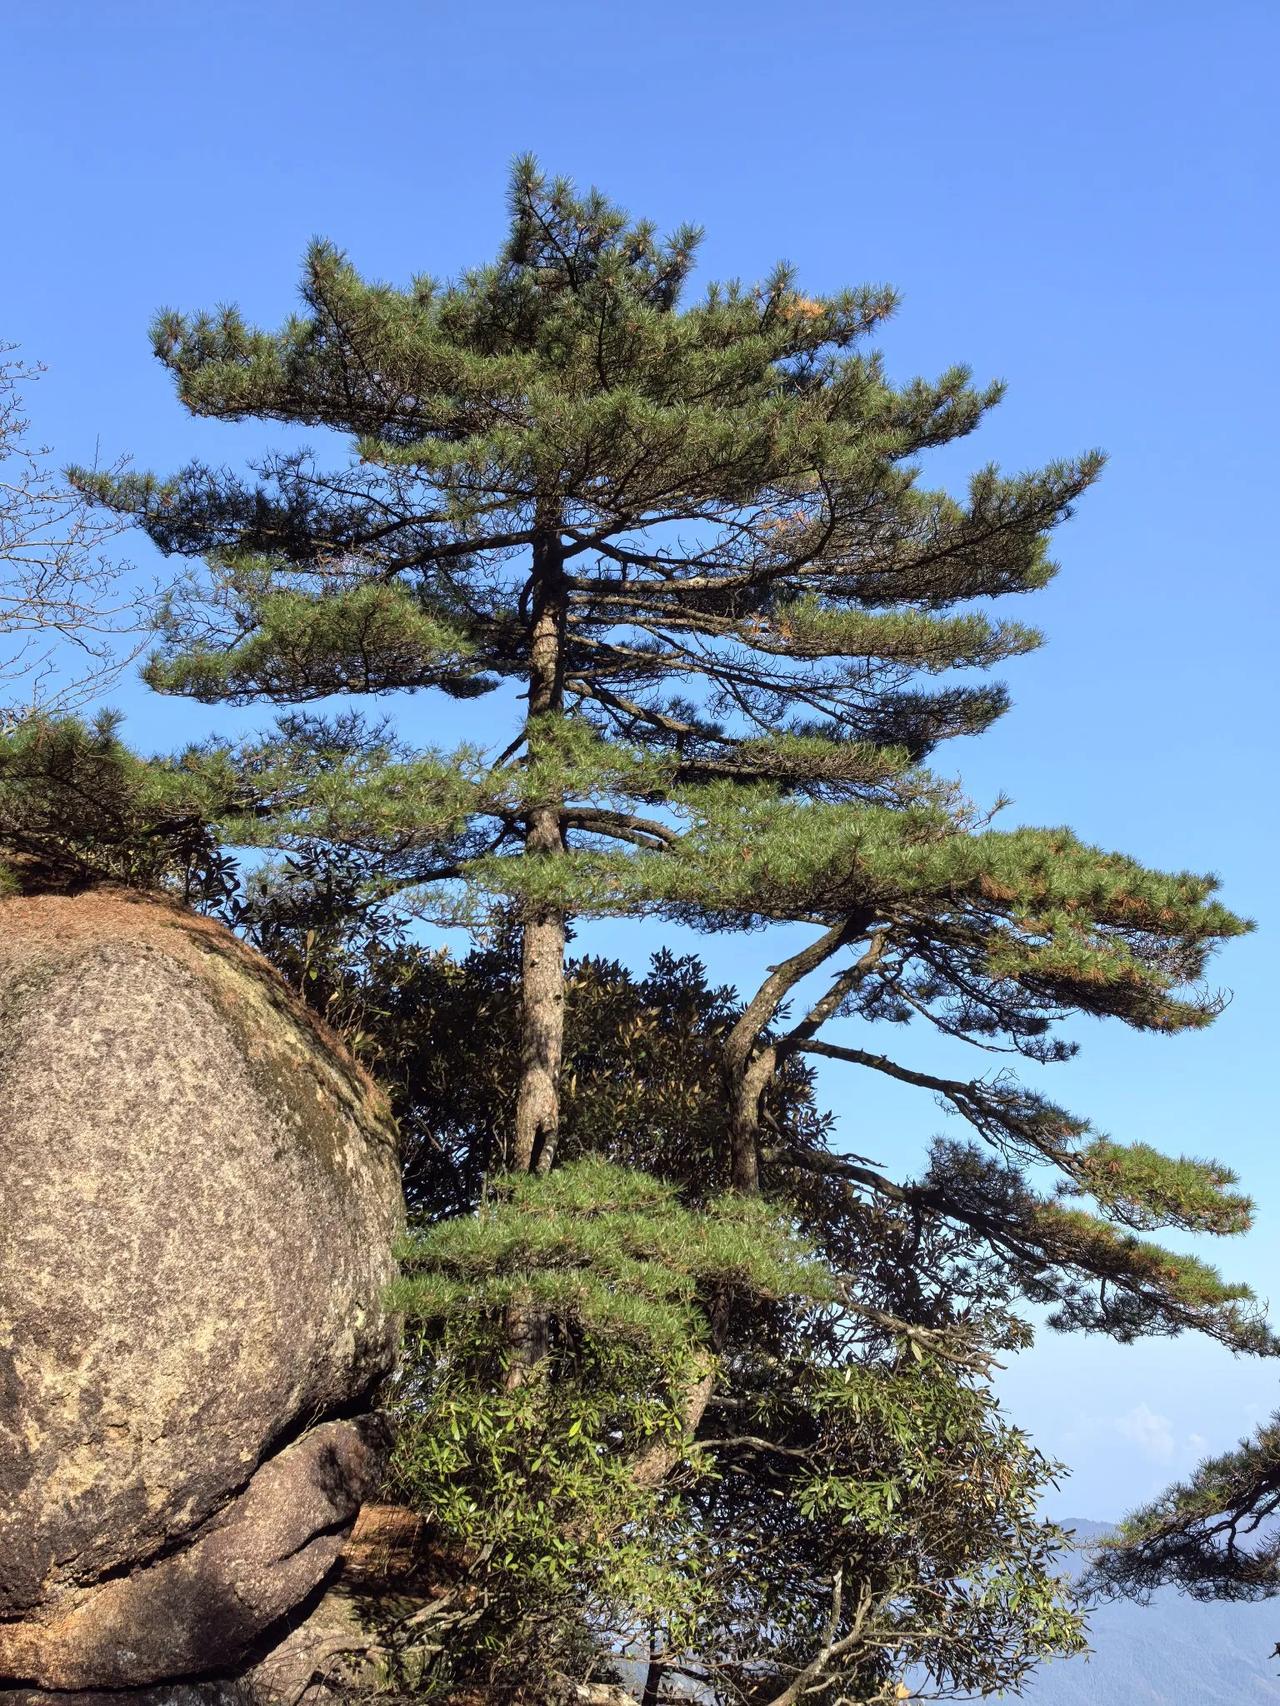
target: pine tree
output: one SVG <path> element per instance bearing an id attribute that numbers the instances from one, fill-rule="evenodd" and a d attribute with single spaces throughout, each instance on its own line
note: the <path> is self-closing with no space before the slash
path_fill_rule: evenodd
<path id="1" fill-rule="evenodd" d="M 934 1370 L 980 1329 L 959 1288 L 924 1283 L 936 1240 L 987 1286 L 1054 1306 L 1056 1322 L 1130 1337 L 1197 1327 L 1239 1348 L 1270 1348 L 1246 1289 L 1145 1236 L 1163 1225 L 1221 1234 L 1245 1229 L 1252 1209 L 1226 1166 L 1114 1141 L 1003 1072 L 951 1079 L 863 1044 L 866 1024 L 914 1025 L 1041 1063 L 1070 1058 L 1063 1022 L 1087 1014 L 1167 1035 L 1209 1024 L 1221 1005 L 1200 983 L 1215 946 L 1248 927 L 1217 902 L 1211 877 L 1153 871 L 1056 828 L 999 830 L 923 766 L 943 740 L 986 729 L 1008 703 L 1001 686 L 951 678 L 1033 649 L 1035 630 L 986 613 L 987 601 L 1042 588 L 1054 571 L 1047 539 L 1101 469 L 1097 454 L 1013 478 L 982 469 L 962 500 L 920 485 L 917 458 L 972 431 L 1001 394 L 957 370 L 894 386 L 867 341 L 895 306 L 881 287 L 811 296 L 783 266 L 756 288 L 731 281 L 687 302 L 699 233 L 682 228 L 670 238 L 520 161 L 511 180 L 509 237 L 497 261 L 451 283 L 369 284 L 327 243 L 308 252 L 301 313 L 274 333 L 249 328 L 235 311 L 157 319 L 154 346 L 193 413 L 326 428 L 353 441 L 353 456 L 333 471 L 298 449 L 267 457 L 246 480 L 195 464 L 174 477 L 78 475 L 81 487 L 199 566 L 171 602 L 151 685 L 213 704 L 348 702 L 333 712 L 291 709 L 267 738 L 186 755 L 177 768 L 219 798 L 222 837 L 357 876 L 350 907 L 388 903 L 439 922 L 519 922 L 519 1053 L 509 1124 L 483 1167 L 508 1175 L 479 1232 L 424 1235 L 407 1304 L 444 1331 L 447 1367 L 487 1366 L 440 1300 L 468 1293 L 490 1325 L 519 1296 L 536 1300 L 547 1364 L 570 1342 L 600 1359 L 611 1285 L 625 1269 L 645 1295 L 697 1295 L 701 1358 L 727 1351 L 722 1268 L 681 1268 L 661 1185 L 733 1229 L 761 1194 L 792 1223 L 823 1203 L 822 1258 L 838 1290 L 794 1305 L 825 1349 L 804 1359 L 816 1385 L 793 1411 L 765 1380 L 749 1447 L 843 1461 L 848 1473 L 755 1524 L 788 1561 L 797 1624 L 777 1665 L 778 1699 L 869 1663 L 844 1573 L 886 1548 L 866 1581 L 897 1582 L 902 1536 L 887 1513 L 839 1504 L 886 1451 L 886 1483 L 909 1485 L 933 1450 L 902 1418 L 927 1414 L 986 1449 L 963 1382 L 899 1403 L 917 1351 Z M 613 915 L 658 917 L 720 932 L 803 926 L 809 942 L 766 968 L 718 1036 L 719 1142 L 698 1176 L 656 1156 L 647 1185 L 594 1174 L 614 1255 L 569 1237 L 587 1175 L 560 1179 L 567 936 L 574 923 Z M 816 1055 L 922 1088 L 969 1123 L 975 1142 L 938 1142 L 924 1176 L 903 1178 L 799 1136 L 783 1109 L 798 1064 Z M 419 691 L 464 702 L 491 692 L 511 717 L 499 740 L 417 749 L 392 724 L 363 721 L 349 700 Z M 546 1249 L 601 1265 L 602 1286 L 543 1273 Z M 798 1650 L 821 1590 L 831 1623 L 821 1668 Z M 641 1272 L 615 1217 L 620 1192 L 656 1265 Z M 887 1388 L 849 1346 L 874 1321 Z M 676 1403 L 690 1450 L 706 1415 Z M 643 1364 L 660 1341 L 631 1320 Z M 510 1422 L 519 1386 L 489 1396 Z M 1011 1475 L 1024 1511 L 1034 1472 Z M 843 1411 L 822 1380 L 844 1380 Z"/>
<path id="2" fill-rule="evenodd" d="M 1097 472 L 1096 457 L 1021 481 L 979 476 L 966 506 L 915 490 L 909 457 L 971 430 L 998 391 L 975 392 L 961 370 L 896 391 L 858 346 L 894 305 L 886 289 L 806 297 L 784 267 L 753 292 L 733 284 L 678 312 L 699 235 L 686 227 L 664 244 L 595 195 L 580 198 L 524 161 L 513 175 L 511 233 L 500 261 L 445 290 L 422 278 L 407 293 L 364 284 L 341 255 L 320 243 L 308 255 L 303 293 L 309 312 L 274 335 L 250 331 L 236 315 L 159 318 L 154 342 L 189 408 L 216 417 L 267 416 L 353 435 L 359 462 L 331 477 L 297 454 L 273 459 L 255 488 L 195 467 L 172 483 L 104 477 L 87 485 L 143 522 L 162 548 L 203 554 L 216 571 L 201 607 L 173 618 L 177 654 L 152 666 L 153 685 L 215 701 L 288 700 L 431 686 L 462 697 L 514 679 L 527 695 L 514 784 L 496 770 L 474 779 L 470 815 L 496 816 L 493 852 L 514 844 L 551 866 L 573 838 L 659 848 L 675 838 L 666 825 L 597 799 L 753 781 L 808 794 L 877 798 L 943 735 L 980 730 L 1004 704 L 999 691 L 958 687 L 930 697 L 903 686 L 913 672 L 999 660 L 1034 643 L 1025 627 L 939 613 L 964 600 L 1044 584 L 1044 532 Z M 524 931 L 525 1063 L 513 1137 L 515 1165 L 550 1164 L 555 1142 L 565 904 L 573 894 L 528 897 Z"/>
<path id="3" fill-rule="evenodd" d="M 235 862 L 219 844 L 212 825 L 247 798 L 230 769 L 221 771 L 203 755 L 197 767 L 139 758 L 119 739 L 120 715 L 103 711 L 89 723 L 70 715 L 31 714 L 0 735 L 0 892 L 77 892 L 106 882 L 164 891 L 192 906 L 211 907 L 226 901 L 239 884 Z"/>
<path id="4" fill-rule="evenodd" d="M 865 340 L 895 307 L 884 287 L 809 296 L 781 266 L 760 286 L 716 285 L 682 305 L 700 234 L 687 226 L 668 239 L 522 159 L 511 177 L 509 236 L 498 261 L 445 286 L 423 276 L 405 290 L 369 283 L 328 243 L 309 250 L 301 289 L 307 311 L 273 333 L 249 329 L 236 312 L 158 316 L 153 343 L 191 411 L 218 418 L 265 417 L 347 434 L 354 458 L 330 473 L 300 450 L 268 457 L 252 483 L 195 464 L 174 478 L 80 474 L 82 487 L 140 522 L 160 546 L 206 565 L 170 609 L 167 648 L 148 669 L 153 686 L 213 703 L 284 703 L 428 688 L 463 700 L 505 684 L 521 696 L 506 749 L 406 752 L 351 719 L 294 715 L 277 740 L 245 757 L 263 803 L 237 834 L 283 847 L 342 843 L 367 854 L 372 878 L 428 896 L 449 879 L 522 912 L 522 1066 L 507 1160 L 519 1169 L 551 1167 L 557 1142 L 566 920 L 574 915 L 659 914 L 722 930 L 801 921 L 816 931 L 811 944 L 770 969 L 725 1045 L 736 1187 L 757 1188 L 770 1076 L 782 1055 L 816 1052 L 921 1085 L 959 1111 L 1011 1168 L 1042 1161 L 1124 1223 L 1237 1230 L 1249 1212 L 1225 1169 L 1120 1146 L 1005 1078 L 952 1082 L 818 1035 L 832 1018 L 923 1019 L 949 1034 L 1046 1060 L 1071 1053 L 1052 1029 L 1077 1012 L 1168 1033 L 1209 1023 L 1217 1004 L 1195 988 L 1212 947 L 1246 927 L 1214 900 L 1212 879 L 1152 872 L 1059 831 L 986 828 L 919 766 L 944 737 L 983 730 L 1007 705 L 1004 689 L 987 683 L 921 687 L 921 678 L 961 666 L 984 668 L 1036 645 L 1032 629 L 976 611 L 975 601 L 1036 590 L 1053 574 L 1046 537 L 1100 470 L 1097 454 L 1014 478 L 984 468 L 963 501 L 920 487 L 914 458 L 973 430 L 1000 395 L 960 370 L 894 387 Z M 1112 1324 L 1195 1321 L 1234 1334 L 1234 1295 L 1080 1212 L 1027 1201 L 958 1164 L 937 1169 L 931 1200 L 1033 1265 L 1060 1253 L 1077 1275 L 1106 1278 Z M 830 983 L 769 1049 L 759 1039 L 799 983 L 822 970 Z M 858 1188 L 892 1188 L 855 1167 Z"/>

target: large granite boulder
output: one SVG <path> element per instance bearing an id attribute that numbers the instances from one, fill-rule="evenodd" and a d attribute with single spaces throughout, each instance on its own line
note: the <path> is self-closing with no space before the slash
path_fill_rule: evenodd
<path id="1" fill-rule="evenodd" d="M 255 1641 L 322 1581 L 380 1468 L 383 1435 L 370 1415 L 394 1357 L 394 1329 L 382 1303 L 402 1208 L 394 1136 L 381 1094 L 261 960 L 218 925 L 121 890 L 0 900 L 0 1680 L 68 1691 L 123 1687 L 232 1671 Z"/>

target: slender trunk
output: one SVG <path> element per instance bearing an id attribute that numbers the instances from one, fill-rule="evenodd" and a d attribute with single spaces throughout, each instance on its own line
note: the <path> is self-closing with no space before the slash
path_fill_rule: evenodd
<path id="1" fill-rule="evenodd" d="M 515 1116 L 511 1166 L 520 1171 L 548 1172 L 555 1154 L 559 1117 L 559 1084 L 563 1047 L 566 923 L 564 909 L 534 902 L 527 904 L 523 921 L 521 991 L 522 1029 L 521 1071 Z M 558 526 L 540 526 L 533 549 L 528 739 L 530 758 L 538 757 L 540 720 L 562 709 L 567 599 Z M 563 851 L 562 799 L 552 797 L 532 803 L 526 818 L 525 853 L 532 858 Z"/>
<path id="2" fill-rule="evenodd" d="M 682 1434 L 679 1440 L 650 1446 L 637 1457 L 631 1471 L 632 1480 L 640 1489 L 659 1487 L 685 1454 L 688 1444 L 696 1434 L 714 1390 L 717 1371 L 715 1360 L 708 1352 L 698 1354 L 695 1376 L 685 1388 L 682 1404 Z"/>
<path id="3" fill-rule="evenodd" d="M 667 1671 L 668 1666 L 656 1657 L 651 1657 L 647 1669 L 641 1702 L 641 1706 L 660 1706 L 663 1680 Z"/>
<path id="4" fill-rule="evenodd" d="M 515 1172 L 549 1172 L 558 1136 L 560 1077 L 563 1047 L 566 923 L 563 909 L 526 901 L 522 922 L 521 1001 L 521 1062 L 509 1163 Z M 531 630 L 527 750 L 531 762 L 537 759 L 542 743 L 540 723 L 562 709 L 567 600 L 558 527 L 545 521 L 535 535 L 531 581 Z M 506 1327 L 510 1352 L 506 1383 L 511 1390 L 525 1383 L 549 1352 L 549 1319 L 527 1294 L 514 1298 L 507 1308 Z M 562 799 L 554 797 L 532 802 L 526 816 L 525 855 L 536 859 L 563 851 Z"/>
<path id="5" fill-rule="evenodd" d="M 835 978 L 825 994 L 810 1008 L 802 1022 L 777 1041 L 760 1045 L 760 1040 L 792 987 L 865 932 L 870 920 L 864 916 L 854 916 L 835 925 L 804 949 L 771 969 L 769 977 L 749 1002 L 725 1042 L 723 1056 L 730 1121 L 731 1173 L 733 1189 L 746 1195 L 759 1192 L 760 1118 L 761 1100 L 781 1060 L 808 1040 L 838 1009 L 845 996 L 873 970 L 883 952 L 884 937 L 881 932 L 858 962 Z"/>

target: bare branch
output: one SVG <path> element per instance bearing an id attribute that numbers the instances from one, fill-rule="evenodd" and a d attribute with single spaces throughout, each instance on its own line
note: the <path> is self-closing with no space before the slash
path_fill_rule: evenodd
<path id="1" fill-rule="evenodd" d="M 133 565 L 110 557 L 104 547 L 128 525 L 62 484 L 51 466 L 49 448 L 31 442 L 21 389 L 38 379 L 43 368 L 15 359 L 12 344 L 0 346 L 0 733 L 36 713 L 67 712 L 87 704 L 108 688 L 144 647 L 158 601 L 154 591 L 144 595 L 128 585 Z"/>

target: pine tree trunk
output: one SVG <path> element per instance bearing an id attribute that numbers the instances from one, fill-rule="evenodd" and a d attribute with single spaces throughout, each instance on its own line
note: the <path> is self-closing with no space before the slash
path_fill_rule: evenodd
<path id="1" fill-rule="evenodd" d="M 523 920 L 521 990 L 522 1032 L 521 1071 L 515 1115 L 512 1165 L 516 1170 L 547 1172 L 554 1158 L 559 1124 L 560 1077 L 563 1048 L 566 926 L 564 910 L 530 902 Z M 558 526 L 542 526 L 533 550 L 528 742 L 530 756 L 537 755 L 539 718 L 562 710 L 567 600 Z M 535 857 L 561 852 L 564 847 L 561 817 L 561 799 L 537 801 L 527 813 L 525 855 Z"/>
<path id="2" fill-rule="evenodd" d="M 732 1188 L 741 1195 L 756 1195 L 759 1191 L 759 1106 L 762 1087 L 758 1074 L 752 1073 L 731 1087 L 732 1104 L 730 1130 Z"/>
<path id="3" fill-rule="evenodd" d="M 771 1045 L 765 1045 L 752 1057 L 738 1059 L 728 1050 L 732 1065 L 728 1092 L 730 1107 L 731 1180 L 733 1189 L 741 1195 L 758 1195 L 760 1188 L 760 1138 L 762 1098 L 777 1066 L 777 1050 Z"/>
<path id="4" fill-rule="evenodd" d="M 723 1059 L 730 1116 L 730 1157 L 733 1189 L 742 1194 L 753 1195 L 759 1192 L 759 1144 L 761 1099 L 779 1061 L 778 1046 L 760 1041 L 790 990 L 838 951 L 863 935 L 872 923 L 872 914 L 856 913 L 830 927 L 821 937 L 775 967 L 744 1009 L 725 1041 Z M 812 1005 L 804 1019 L 782 1040 L 785 1048 L 809 1039 L 838 1010 L 842 1000 L 877 965 L 885 943 L 882 933 L 875 938 L 861 959 L 834 979 L 824 995 Z"/>

